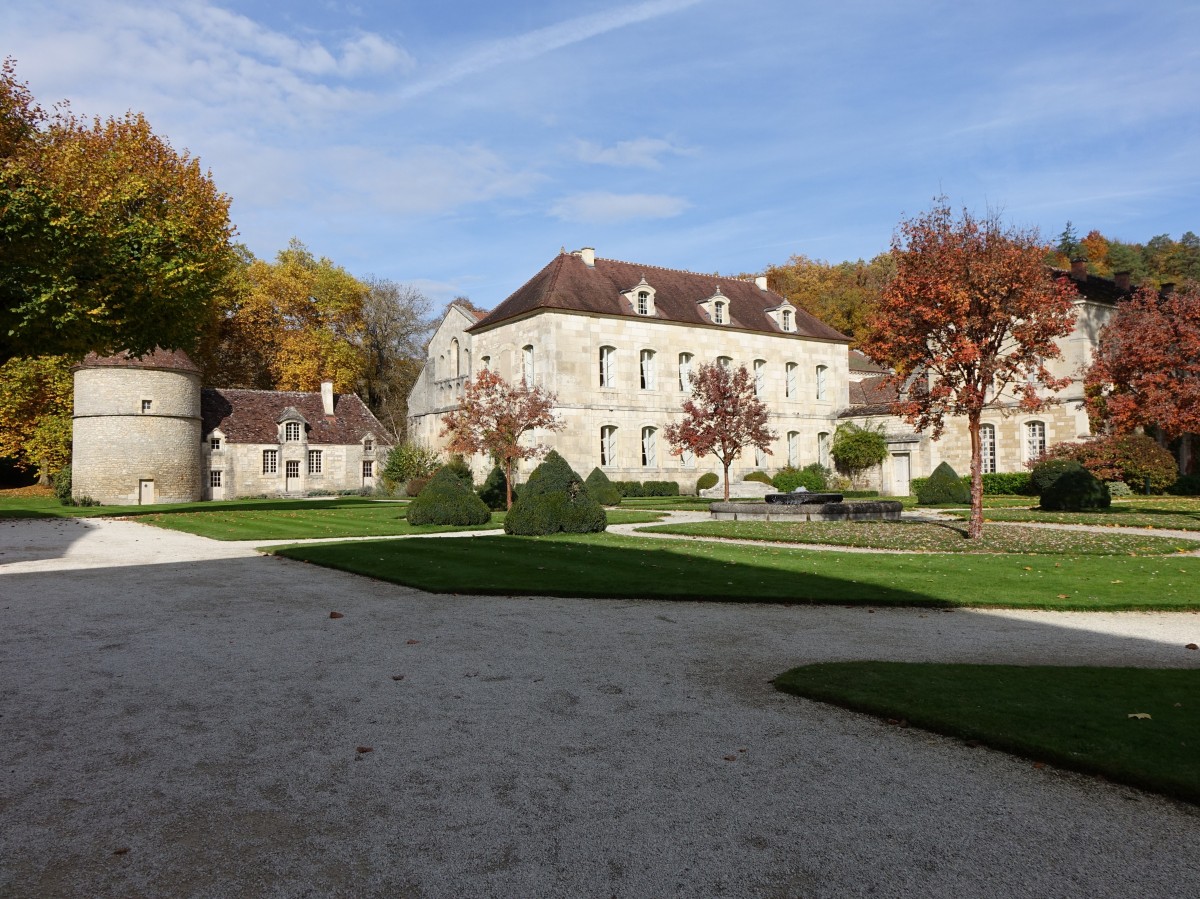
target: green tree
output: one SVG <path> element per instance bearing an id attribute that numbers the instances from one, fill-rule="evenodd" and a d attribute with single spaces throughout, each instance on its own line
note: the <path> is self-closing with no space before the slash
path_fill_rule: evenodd
<path id="1" fill-rule="evenodd" d="M 71 362 L 65 355 L 12 358 L 0 366 L 0 456 L 12 457 L 21 468 L 37 470 L 40 484 L 48 484 L 50 475 L 65 466 L 70 459 L 72 422 L 72 387 Z"/>
<path id="2" fill-rule="evenodd" d="M 848 422 L 837 427 L 833 437 L 830 453 L 838 470 L 850 478 L 852 483 L 857 484 L 863 473 L 882 462 L 888 455 L 887 442 L 881 426 L 877 429 L 867 428 Z"/>
<path id="3" fill-rule="evenodd" d="M 77 118 L 63 106 L 48 114 L 39 107 L 26 86 L 15 79 L 15 65 L 10 58 L 0 68 L 0 364 L 15 357 L 51 354 L 80 358 L 89 351 L 145 353 L 158 345 L 191 350 L 234 266 L 227 198 L 195 159 L 155 134 L 143 115 L 134 113 L 106 120 Z"/>

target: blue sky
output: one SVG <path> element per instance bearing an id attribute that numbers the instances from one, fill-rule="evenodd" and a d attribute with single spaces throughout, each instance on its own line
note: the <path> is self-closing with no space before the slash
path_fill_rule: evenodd
<path id="1" fill-rule="evenodd" d="M 357 275 L 371 274 L 417 285 L 440 304 L 460 293 L 493 307 L 564 247 L 594 246 L 600 256 L 707 272 L 756 272 L 795 253 L 832 261 L 872 256 L 886 248 L 897 220 L 925 209 L 938 192 L 976 211 L 998 207 L 1010 223 L 1056 236 L 1067 222 L 1130 241 L 1200 229 L 1200 8 L 1192 0 L 808 3 L 797 0 L 528 0 L 519 4 L 454 0 L 239 2 L 148 0 L 36 0 L 0 9 L 0 46 L 44 105 L 66 97 L 80 113 L 107 115 L 140 109 L 175 146 L 197 154 L 229 195 L 240 238 L 259 256 L 271 258 L 293 235 Z"/>

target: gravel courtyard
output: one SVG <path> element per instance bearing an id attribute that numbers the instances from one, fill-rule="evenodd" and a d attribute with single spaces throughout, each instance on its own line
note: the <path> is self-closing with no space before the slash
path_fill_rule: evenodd
<path id="1" fill-rule="evenodd" d="M 4 775 L 0 795 L 0 894 L 7 896 L 317 896 L 512 897 L 1200 896 L 1200 809 L 780 694 L 768 680 L 795 663 L 858 658 L 1174 666 L 1198 664 L 1183 644 L 1200 640 L 1200 615 L 887 610 L 434 595 L 254 553 L 253 549 L 118 520 L 0 521 L 0 725 Z"/>

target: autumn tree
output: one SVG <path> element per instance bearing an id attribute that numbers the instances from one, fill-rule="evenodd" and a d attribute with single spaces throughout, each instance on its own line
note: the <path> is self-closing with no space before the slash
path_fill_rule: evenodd
<path id="1" fill-rule="evenodd" d="M 12 59 L 0 66 L 0 363 L 18 356 L 65 355 L 80 358 L 89 351 L 144 353 L 157 346 L 191 348 L 233 266 L 228 197 L 218 191 L 197 160 L 154 133 L 143 115 L 134 113 L 106 120 L 77 118 L 62 105 L 50 114 L 39 107 L 25 84 L 17 81 Z"/>
<path id="2" fill-rule="evenodd" d="M 563 427 L 552 411 L 557 401 L 555 394 L 525 383 L 511 384 L 490 370 L 484 369 L 466 384 L 458 408 L 444 416 L 441 435 L 450 437 L 448 451 L 466 454 L 485 453 L 504 471 L 507 483 L 506 508 L 512 508 L 512 484 L 516 465 L 519 461 L 537 457 L 546 452 L 547 447 L 523 445 L 521 441 L 525 434 L 536 429 L 556 431 Z"/>
<path id="3" fill-rule="evenodd" d="M 724 499 L 729 500 L 729 467 L 744 447 L 755 447 L 771 455 L 770 443 L 778 436 L 767 427 L 768 413 L 766 406 L 755 396 L 754 380 L 743 365 L 733 369 L 717 362 L 703 363 L 689 374 L 691 397 L 683 403 L 684 418 L 680 422 L 668 425 L 665 430 L 666 439 L 676 453 L 687 449 L 698 456 L 712 454 L 722 463 L 724 477 Z"/>
<path id="4" fill-rule="evenodd" d="M 1200 433 L 1200 284 L 1191 281 L 1181 289 L 1165 293 L 1145 286 L 1126 302 L 1121 302 L 1100 335 L 1098 346 L 1085 379 L 1089 415 L 1097 428 L 1108 427 L 1120 435 L 1151 426 L 1160 430 L 1169 439 L 1185 437 L 1180 466 L 1187 468 L 1191 434 Z"/>
<path id="5" fill-rule="evenodd" d="M 49 484 L 49 475 L 64 467 L 70 459 L 72 427 L 72 385 L 71 360 L 64 356 L 14 357 L 0 366 L 0 457 L 11 457 L 21 469 L 36 469 L 41 484 Z"/>
<path id="6" fill-rule="evenodd" d="M 1076 290 L 1068 278 L 1054 278 L 1044 264 L 1046 249 L 1036 232 L 1004 227 L 996 212 L 980 218 L 965 210 L 956 218 L 944 197 L 938 197 L 930 211 L 900 222 L 891 240 L 897 271 L 870 323 L 863 349 L 871 358 L 894 369 L 888 381 L 902 390 L 902 398 L 892 409 L 921 431 L 931 429 L 934 440 L 940 436 L 946 415 L 967 417 L 971 449 L 971 513 L 968 534 L 973 540 L 982 534 L 981 415 L 986 408 L 1013 405 L 1030 412 L 1052 403 L 1044 394 L 1064 387 L 1070 380 L 1053 377 L 1044 363 L 1061 355 L 1056 339 L 1071 332 L 1075 318 L 1072 302 Z"/>
<path id="7" fill-rule="evenodd" d="M 322 380 L 332 380 L 338 393 L 357 390 L 368 368 L 364 314 L 370 288 L 327 258 L 317 258 L 295 237 L 272 263 L 246 254 L 221 311 L 209 321 L 210 336 L 200 360 L 206 382 L 231 387 L 284 390 L 315 390 Z"/>
<path id="8" fill-rule="evenodd" d="M 889 253 L 882 253 L 867 262 L 861 259 L 833 264 L 794 254 L 785 264 L 767 268 L 766 275 L 771 288 L 823 322 L 857 340 L 865 330 L 867 321 L 878 304 L 884 288 L 894 273 L 894 264 Z"/>
<path id="9" fill-rule="evenodd" d="M 401 435 L 406 431 L 407 399 L 424 363 L 424 347 L 432 328 L 429 299 L 415 287 L 381 279 L 369 278 L 364 281 L 367 288 L 363 306 L 362 344 L 365 356 L 361 385 L 363 399 L 379 419 L 396 435 Z"/>

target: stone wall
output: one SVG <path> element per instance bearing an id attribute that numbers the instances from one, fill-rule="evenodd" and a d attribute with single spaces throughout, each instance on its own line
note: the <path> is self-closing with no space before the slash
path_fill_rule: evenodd
<path id="1" fill-rule="evenodd" d="M 206 499 L 232 499 L 242 497 L 264 496 L 303 495 L 311 491 L 329 491 L 338 492 L 375 486 L 379 479 L 379 472 L 390 448 L 376 444 L 373 450 L 364 451 L 361 444 L 339 445 L 313 444 L 298 442 L 275 444 L 232 444 L 222 441 L 220 450 L 211 450 L 211 443 L 206 444 L 203 455 L 203 478 Z M 274 450 L 277 454 L 276 473 L 263 473 L 263 450 Z M 321 453 L 321 473 L 310 474 L 308 470 L 308 453 L 311 449 Z M 370 479 L 362 477 L 362 465 L 365 460 L 372 460 L 374 473 Z M 298 477 L 290 478 L 286 476 L 288 461 L 298 462 Z M 211 472 L 215 470 L 221 471 L 221 488 L 211 487 Z"/>

